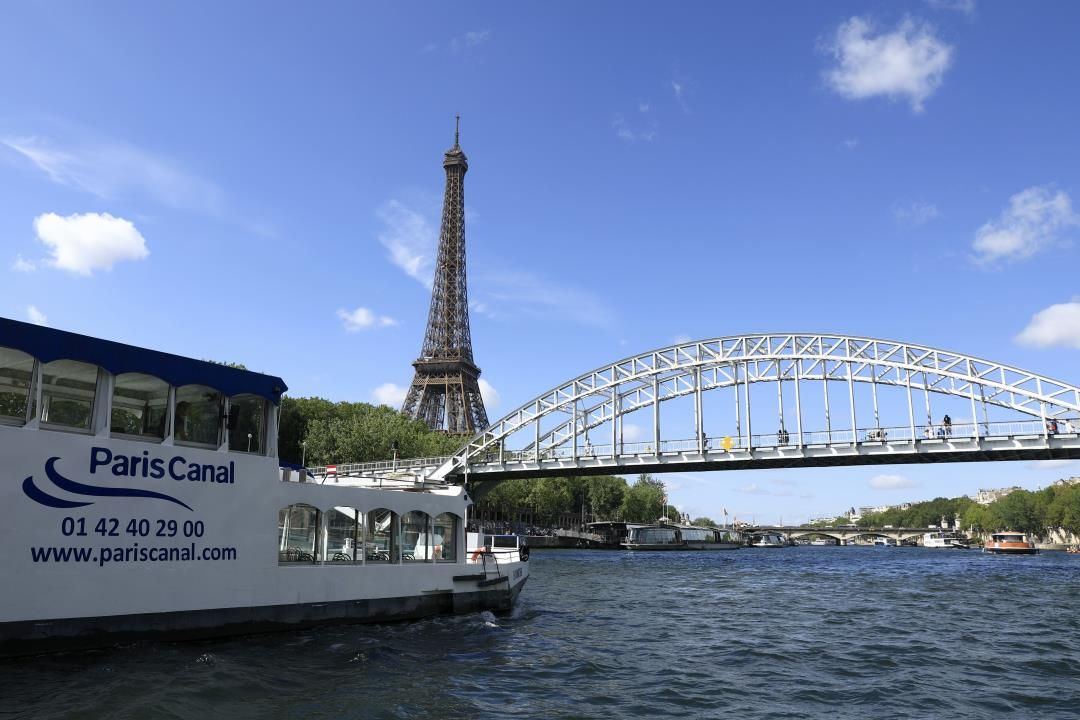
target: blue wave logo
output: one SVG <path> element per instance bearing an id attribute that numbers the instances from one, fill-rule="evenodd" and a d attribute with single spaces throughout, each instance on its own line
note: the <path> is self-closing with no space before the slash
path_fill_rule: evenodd
<path id="1" fill-rule="evenodd" d="M 45 473 L 53 485 L 67 493 L 90 497 L 115 497 L 148 498 L 163 500 L 179 505 L 193 512 L 193 509 L 188 504 L 166 494 L 147 490 L 123 488 L 103 487 L 76 482 L 61 475 L 55 468 L 55 464 L 59 457 L 53 456 L 46 462 Z M 92 505 L 93 501 L 84 502 L 62 499 L 46 493 L 34 484 L 33 476 L 29 476 L 22 482 L 23 493 L 32 500 L 48 507 L 64 509 L 81 507 Z"/>

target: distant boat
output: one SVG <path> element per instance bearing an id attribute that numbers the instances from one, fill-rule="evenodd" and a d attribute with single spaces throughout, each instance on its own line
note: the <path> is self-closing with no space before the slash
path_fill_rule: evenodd
<path id="1" fill-rule="evenodd" d="M 896 541 L 889 538 L 876 538 L 874 541 L 874 546 L 885 547 L 895 547 L 899 544 Z"/>
<path id="2" fill-rule="evenodd" d="M 626 541 L 621 545 L 628 550 L 737 550 L 742 546 L 741 535 L 738 531 L 687 525 L 675 525 L 662 522 L 656 525 L 638 526 L 629 526 Z"/>
<path id="3" fill-rule="evenodd" d="M 949 531 L 937 532 L 924 533 L 922 537 L 924 548 L 951 549 L 970 549 L 970 542 L 963 536 L 957 533 Z"/>
<path id="4" fill-rule="evenodd" d="M 782 535 L 775 533 L 763 533 L 763 534 L 752 536 L 748 546 L 755 548 L 779 548 L 786 547 L 787 543 L 785 539 Z"/>
<path id="5" fill-rule="evenodd" d="M 1005 555 L 1038 554 L 1038 550 L 1023 532 L 1004 531 L 991 534 L 991 540 L 984 544 L 983 551 L 988 553 Z"/>
<path id="6" fill-rule="evenodd" d="M 812 540 L 809 544 L 813 546 L 834 546 L 838 545 L 838 541 L 834 539 L 830 538 L 819 538 Z"/>

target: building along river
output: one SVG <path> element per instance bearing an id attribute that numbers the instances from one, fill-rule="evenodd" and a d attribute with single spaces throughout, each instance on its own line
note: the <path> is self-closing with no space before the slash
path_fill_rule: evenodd
<path id="1" fill-rule="evenodd" d="M 532 552 L 532 578 L 510 617 L 479 614 L 383 626 L 341 626 L 212 642 L 138 644 L 106 650 L 0 662 L 0 718 L 27 718 L 453 718 L 736 717 L 740 718 L 1007 717 L 1075 718 L 1080 699 L 1080 556 L 1054 552 L 1028 557 L 995 557 L 976 552 L 898 548 L 803 547 L 721 553 L 638 553 L 566 550 Z"/>

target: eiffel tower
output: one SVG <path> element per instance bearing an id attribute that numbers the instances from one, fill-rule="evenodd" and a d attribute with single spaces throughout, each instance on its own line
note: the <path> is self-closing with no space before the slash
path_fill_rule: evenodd
<path id="1" fill-rule="evenodd" d="M 478 383 L 480 370 L 474 362 L 471 341 L 466 275 L 463 180 L 468 168 L 467 159 L 459 144 L 459 117 L 458 115 L 453 147 L 445 153 L 443 164 L 446 172 L 446 180 L 437 259 L 427 324 L 421 355 L 414 363 L 415 374 L 401 411 L 405 415 L 421 420 L 430 428 L 454 433 L 473 434 L 487 428 L 488 421 Z"/>

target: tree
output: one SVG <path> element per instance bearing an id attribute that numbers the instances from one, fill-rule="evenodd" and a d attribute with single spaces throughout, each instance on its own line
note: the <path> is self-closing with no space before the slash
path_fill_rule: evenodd
<path id="1" fill-rule="evenodd" d="M 710 518 L 706 516 L 702 516 L 692 520 L 691 524 L 696 526 L 711 527 L 716 527 L 719 525 Z"/>
<path id="2" fill-rule="evenodd" d="M 621 511 L 623 519 L 632 522 L 654 523 L 665 508 L 666 489 L 663 482 L 655 479 L 646 474 L 642 474 L 626 492 L 623 501 Z"/>
<path id="3" fill-rule="evenodd" d="M 596 476 L 585 479 L 585 484 L 589 505 L 592 513 L 596 518 L 613 519 L 617 518 L 627 490 L 626 481 L 622 478 L 611 476 Z"/>

